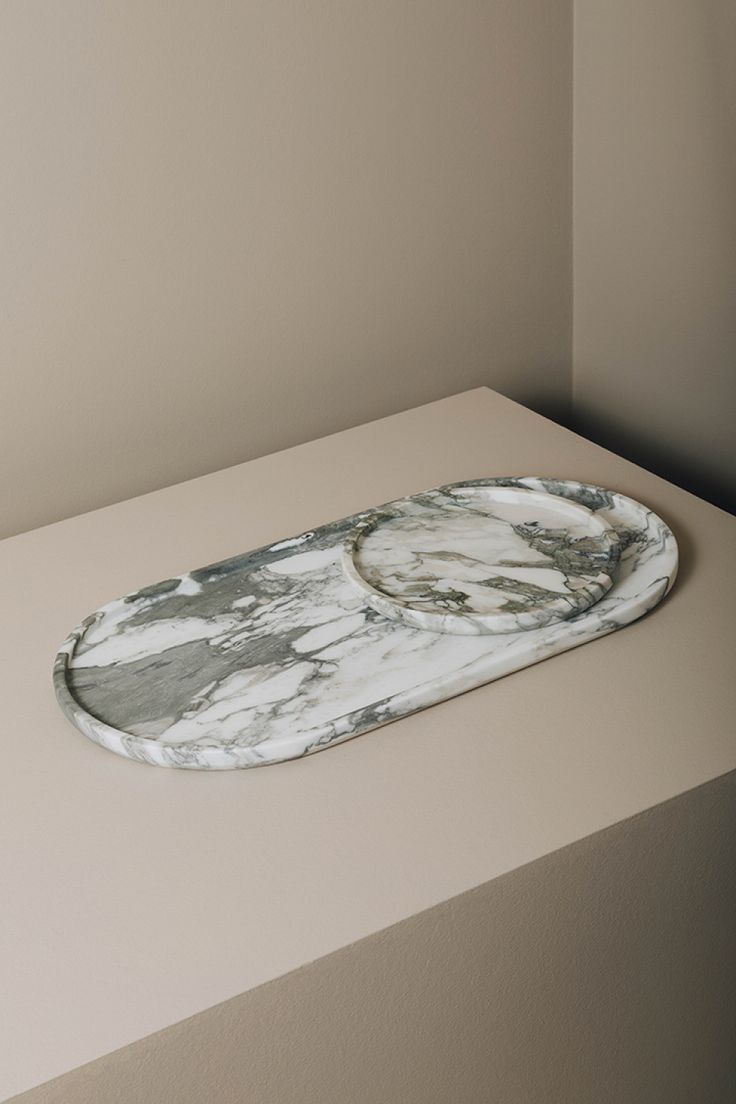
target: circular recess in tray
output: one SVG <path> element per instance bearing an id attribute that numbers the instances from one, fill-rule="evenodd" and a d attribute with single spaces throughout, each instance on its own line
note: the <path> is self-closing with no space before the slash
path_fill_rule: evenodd
<path id="1" fill-rule="evenodd" d="M 430 631 L 460 634 L 508 633 L 537 628 L 581 613 L 596 602 L 611 588 L 619 555 L 618 535 L 600 516 L 580 504 L 546 492 L 509 487 L 455 484 L 404 501 L 400 508 L 369 513 L 348 536 L 343 547 L 343 568 L 374 610 L 388 618 Z"/>

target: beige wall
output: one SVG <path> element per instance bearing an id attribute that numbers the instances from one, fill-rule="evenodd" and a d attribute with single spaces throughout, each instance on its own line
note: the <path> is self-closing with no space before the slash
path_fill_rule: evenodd
<path id="1" fill-rule="evenodd" d="M 718 502 L 736 508 L 736 4 L 731 0 L 580 0 L 575 4 L 574 185 L 574 410 L 580 430 Z"/>
<path id="2" fill-rule="evenodd" d="M 377 0 L 364 4 L 273 2 L 6 0 L 0 7 L 0 207 L 1 535 L 35 526 L 482 383 L 552 413 L 564 408 L 569 396 L 570 330 L 571 20 L 569 0 L 422 0 Z"/>
<path id="3" fill-rule="evenodd" d="M 711 498 L 736 506 L 736 6 L 729 0 L 582 0 L 575 5 L 575 156 L 571 170 L 572 29 L 571 0 L 378 1 L 370 5 L 244 0 L 240 3 L 8 0 L 0 6 L 0 241 L 0 472 L 0 537 L 482 383 L 549 413 L 565 415 L 571 392 L 578 428 Z M 574 170 L 574 284 L 571 290 L 570 177 Z M 574 379 L 570 334 L 574 300 Z"/>

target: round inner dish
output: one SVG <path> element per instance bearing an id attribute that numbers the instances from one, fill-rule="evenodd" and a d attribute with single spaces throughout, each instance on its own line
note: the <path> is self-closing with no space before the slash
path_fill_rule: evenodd
<path id="1" fill-rule="evenodd" d="M 619 550 L 617 534 L 605 521 L 582 505 L 545 492 L 495 486 L 454 486 L 412 499 L 402 511 L 370 513 L 351 533 L 343 546 L 343 565 L 347 575 L 364 593 L 370 606 L 386 617 L 432 631 L 466 634 L 503 633 L 532 629 L 581 613 L 601 598 L 612 585 Z"/>

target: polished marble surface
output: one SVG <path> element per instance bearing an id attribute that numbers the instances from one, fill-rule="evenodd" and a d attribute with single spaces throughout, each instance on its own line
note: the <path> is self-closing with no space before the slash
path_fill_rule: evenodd
<path id="1" fill-rule="evenodd" d="M 150 764 L 198 769 L 231 769 L 272 763 L 318 751 L 625 626 L 654 607 L 672 586 L 678 564 L 674 535 L 657 515 L 632 499 L 598 487 L 557 479 L 526 477 L 467 481 L 437 488 L 338 520 L 315 530 L 145 588 L 102 607 L 69 636 L 58 654 L 54 675 L 56 694 L 66 715 L 89 738 L 118 754 Z"/>

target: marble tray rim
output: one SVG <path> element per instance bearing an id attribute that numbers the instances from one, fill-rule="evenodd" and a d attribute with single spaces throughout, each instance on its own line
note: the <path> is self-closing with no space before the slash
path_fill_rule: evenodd
<path id="1" fill-rule="evenodd" d="M 290 737 L 269 741 L 269 756 L 259 759 L 256 753 L 248 762 L 234 763 L 228 760 L 225 747 L 177 745 L 177 762 L 172 762 L 166 754 L 167 745 L 145 735 L 136 735 L 117 728 L 86 710 L 74 696 L 68 681 L 69 666 L 79 643 L 98 616 L 125 599 L 141 594 L 145 587 L 114 598 L 88 614 L 67 636 L 59 648 L 54 661 L 53 684 L 60 707 L 69 721 L 88 738 L 122 757 L 149 764 L 194 769 L 244 769 L 302 758 L 429 707 L 565 652 L 636 621 L 658 605 L 670 592 L 677 576 L 679 554 L 676 538 L 670 527 L 654 510 L 630 496 L 598 484 L 546 475 L 515 475 L 456 480 L 394 499 L 304 531 L 187 571 L 171 578 L 181 580 L 194 571 L 201 573 L 216 570 L 220 573 L 243 558 L 274 551 L 290 556 L 302 541 L 329 525 L 348 521 L 356 523 L 376 511 L 382 511 L 404 499 L 459 486 L 550 484 L 619 498 L 632 504 L 658 521 L 671 545 L 673 560 L 671 572 L 656 579 L 664 583 L 663 588 L 653 601 L 619 623 L 613 620 L 602 629 L 587 632 L 571 640 L 558 642 L 553 650 L 519 663 L 511 659 L 504 670 L 490 679 L 481 679 L 446 694 L 441 692 L 430 701 L 407 702 L 401 713 L 361 727 L 359 717 L 373 706 L 352 711 L 303 731 L 302 736 L 310 738 L 300 753 L 289 752 Z M 592 618 L 601 601 L 569 619 L 534 631 L 552 633 L 564 625 Z M 418 697 L 425 687 L 423 683 L 403 691 L 405 698 Z M 468 666 L 480 666 L 485 656 Z M 161 580 L 150 586 L 158 586 L 170 580 Z M 436 688 L 443 685 L 435 679 L 432 684 Z M 186 761 L 189 748 L 192 762 Z M 276 753 L 282 744 L 284 753 Z M 257 753 L 257 746 L 248 752 Z"/>
<path id="2" fill-rule="evenodd" d="M 421 630 L 473 635 L 477 633 L 485 634 L 489 625 L 493 626 L 486 635 L 501 635 L 518 631 L 518 618 L 496 613 L 462 612 L 442 612 L 420 609 L 404 598 L 388 593 L 373 585 L 360 571 L 358 560 L 363 541 L 379 528 L 383 521 L 396 520 L 391 512 L 378 509 L 366 512 L 366 516 L 348 532 L 342 542 L 341 559 L 344 572 L 368 604 L 383 616 Z M 604 536 L 609 546 L 609 562 L 606 568 L 601 567 L 599 575 L 586 585 L 590 600 L 572 613 L 563 599 L 548 600 L 545 607 L 550 614 L 546 621 L 538 621 L 534 627 L 539 628 L 584 612 L 599 601 L 613 587 L 620 554 L 620 539 L 617 530 L 595 511 L 575 500 L 536 489 L 504 486 L 496 483 L 476 485 L 475 481 L 469 485 L 462 482 L 447 484 L 433 490 L 444 492 L 454 488 L 473 490 L 507 491 L 518 495 L 561 500 L 573 514 L 579 513 L 598 530 L 598 536 Z M 510 625 L 515 620 L 517 625 L 507 628 L 494 627 L 506 621 Z"/>

